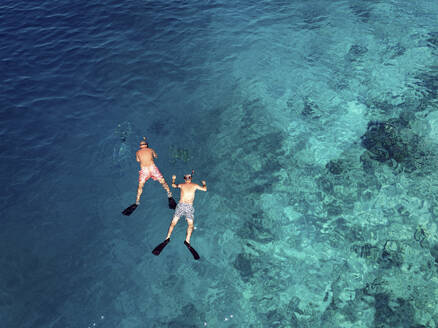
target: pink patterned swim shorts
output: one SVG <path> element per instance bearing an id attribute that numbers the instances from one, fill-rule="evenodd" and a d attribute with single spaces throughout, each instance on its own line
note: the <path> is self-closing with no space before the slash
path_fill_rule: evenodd
<path id="1" fill-rule="evenodd" d="M 156 166 L 154 164 L 148 167 L 143 167 L 139 172 L 139 183 L 143 183 L 152 177 L 153 180 L 161 180 L 163 177 L 161 173 Z"/>

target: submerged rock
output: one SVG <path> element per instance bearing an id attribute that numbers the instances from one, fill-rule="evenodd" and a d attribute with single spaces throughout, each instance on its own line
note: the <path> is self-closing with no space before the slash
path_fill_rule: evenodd
<path id="1" fill-rule="evenodd" d="M 343 171 L 342 162 L 339 160 L 331 160 L 326 164 L 326 168 L 330 171 L 329 172 L 335 175 L 338 175 L 342 173 Z"/>
<path id="2" fill-rule="evenodd" d="M 252 277 L 253 273 L 252 265 L 251 262 L 252 262 L 248 254 L 240 253 L 236 258 L 236 259 L 233 264 L 233 265 L 239 272 L 241 276 L 243 281 L 247 281 Z"/>
<path id="3" fill-rule="evenodd" d="M 389 294 L 376 294 L 375 297 L 375 323 L 376 327 L 411 327 L 415 324 L 414 319 L 415 312 L 413 306 L 407 301 L 403 299 L 399 298 L 395 299 L 391 298 Z"/>
<path id="4" fill-rule="evenodd" d="M 350 61 L 354 61 L 358 60 L 362 56 L 368 52 L 368 50 L 365 46 L 357 45 L 352 45 L 349 50 L 346 56 L 346 59 Z"/>
<path id="5" fill-rule="evenodd" d="M 380 162 L 385 162 L 392 159 L 399 163 L 409 156 L 408 152 L 408 148 L 400 136 L 396 127 L 390 123 L 382 122 L 370 122 L 367 131 L 362 138 L 362 146 L 366 148 L 371 154 L 371 158 Z"/>
<path id="6" fill-rule="evenodd" d="M 363 244 L 356 244 L 351 247 L 351 250 L 356 253 L 359 257 L 365 258 L 371 260 L 375 260 L 378 256 L 379 251 L 377 247 L 369 243 L 365 243 Z"/>
<path id="7" fill-rule="evenodd" d="M 427 41 L 433 48 L 437 48 L 438 46 L 438 32 L 430 32 L 428 33 L 429 37 L 427 40 Z"/>
<path id="8" fill-rule="evenodd" d="M 393 59 L 402 55 L 406 52 L 406 48 L 404 47 L 399 43 L 397 43 L 397 44 L 389 46 L 387 49 L 387 52 L 390 57 L 390 59 Z"/>
<path id="9" fill-rule="evenodd" d="M 432 151 L 428 150 L 428 146 L 424 143 L 424 139 L 414 132 L 415 122 L 411 121 L 416 119 L 408 115 L 402 113 L 398 119 L 393 119 L 386 122 L 369 122 L 367 131 L 361 138 L 361 144 L 367 151 L 362 154 L 360 159 L 364 170 L 371 174 L 379 164 L 383 163 L 397 170 L 403 170 L 404 172 L 411 173 L 415 171 L 417 175 L 425 175 L 434 170 L 434 160 Z"/>
<path id="10" fill-rule="evenodd" d="M 438 244 L 435 244 L 432 248 L 431 246 L 430 252 L 435 261 L 435 264 L 438 265 Z"/>
<path id="11" fill-rule="evenodd" d="M 304 100 L 304 105 L 303 109 L 301 113 L 304 117 L 312 119 L 318 119 L 322 116 L 322 112 L 319 107 L 318 104 L 308 97 L 307 96 Z"/>
<path id="12" fill-rule="evenodd" d="M 400 267 L 403 263 L 403 259 L 402 250 L 401 246 L 398 241 L 391 240 L 387 240 L 384 245 L 379 261 L 379 262 L 383 267 L 384 268 L 389 268 L 393 266 Z"/>

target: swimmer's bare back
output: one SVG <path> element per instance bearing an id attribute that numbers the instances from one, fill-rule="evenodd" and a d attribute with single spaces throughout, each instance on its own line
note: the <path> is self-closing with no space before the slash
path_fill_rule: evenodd
<path id="1" fill-rule="evenodd" d="M 122 213 L 127 216 L 131 215 L 133 213 L 140 203 L 140 197 L 142 193 L 144 184 L 151 176 L 153 180 L 158 180 L 165 190 L 168 196 L 169 208 L 175 209 L 176 203 L 172 196 L 168 186 L 164 178 L 155 165 L 154 160 L 158 157 L 154 150 L 148 147 L 145 136 L 140 143 L 140 149 L 136 153 L 136 161 L 139 162 L 141 169 L 139 173 L 139 182 L 137 192 L 136 202 L 125 209 Z"/>
<path id="2" fill-rule="evenodd" d="M 154 165 L 154 158 L 158 158 L 158 157 L 154 150 L 151 148 L 141 147 L 143 148 L 139 149 L 136 153 L 136 158 L 138 163 L 139 162 L 141 168 L 146 167 L 150 167 L 148 166 Z"/>

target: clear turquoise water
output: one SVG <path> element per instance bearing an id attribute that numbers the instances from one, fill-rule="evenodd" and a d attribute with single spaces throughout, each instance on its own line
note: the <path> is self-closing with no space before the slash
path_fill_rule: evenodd
<path id="1" fill-rule="evenodd" d="M 129 327 L 437 327 L 438 313 L 437 169 L 438 119 L 437 94 L 438 3 L 434 1 L 131 1 L 127 2 L 67 1 L 18 2 L 5 0 L 0 6 L 0 114 L 1 158 L 0 281 L 0 327 Z M 165 237 L 172 214 L 167 207 L 166 195 L 157 182 L 146 183 L 141 205 L 130 218 L 119 213 L 135 200 L 138 167 L 134 155 L 140 137 L 146 136 L 158 155 L 157 164 L 167 180 L 196 169 L 195 183 L 207 179 L 209 191 L 195 196 L 196 217 L 192 243 L 202 257 L 196 263 L 183 244 L 186 226 L 181 219 L 170 243 L 158 258 L 150 252 Z"/>

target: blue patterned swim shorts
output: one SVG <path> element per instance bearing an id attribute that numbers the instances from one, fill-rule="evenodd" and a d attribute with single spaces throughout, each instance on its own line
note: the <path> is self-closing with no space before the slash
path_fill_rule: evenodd
<path id="1" fill-rule="evenodd" d="M 194 218 L 194 209 L 192 205 L 193 204 L 183 203 L 179 202 L 175 210 L 175 215 L 173 216 L 179 217 L 184 216 L 187 218 L 185 219 L 193 220 Z"/>

